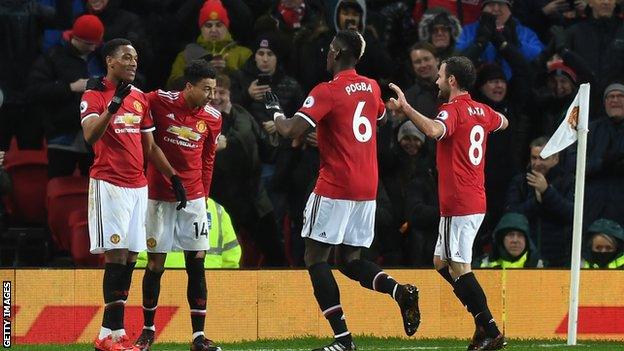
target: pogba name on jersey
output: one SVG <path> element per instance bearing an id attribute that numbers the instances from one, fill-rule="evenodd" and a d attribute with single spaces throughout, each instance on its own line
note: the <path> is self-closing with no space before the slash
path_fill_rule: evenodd
<path id="1" fill-rule="evenodd" d="M 373 93 L 372 88 L 370 83 L 362 82 L 355 82 L 357 83 L 352 83 L 345 86 L 345 90 L 348 95 L 352 95 L 350 94 L 359 91 Z"/>

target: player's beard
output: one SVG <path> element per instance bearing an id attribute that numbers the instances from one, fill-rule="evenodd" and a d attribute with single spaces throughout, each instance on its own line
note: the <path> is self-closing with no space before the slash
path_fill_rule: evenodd
<path id="1" fill-rule="evenodd" d="M 438 98 L 444 101 L 448 101 L 448 100 L 450 96 L 450 88 L 448 84 L 448 83 L 445 82 L 445 84 L 439 87 Z"/>

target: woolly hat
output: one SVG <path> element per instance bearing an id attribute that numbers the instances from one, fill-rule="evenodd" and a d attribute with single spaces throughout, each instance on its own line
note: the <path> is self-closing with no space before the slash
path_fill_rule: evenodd
<path id="1" fill-rule="evenodd" d="M 251 48 L 254 55 L 258 50 L 262 48 L 271 50 L 279 59 L 282 52 L 281 42 L 277 35 L 272 33 L 264 33 L 255 38 Z"/>
<path id="2" fill-rule="evenodd" d="M 548 65 L 548 75 L 552 74 L 558 76 L 564 76 L 571 80 L 576 86 L 577 83 L 577 76 L 575 71 L 570 67 L 566 65 L 561 61 L 554 61 Z"/>
<path id="3" fill-rule="evenodd" d="M 420 38 L 425 41 L 430 41 L 432 30 L 435 25 L 445 25 L 449 30 L 453 40 L 457 40 L 460 34 L 462 29 L 460 21 L 446 9 L 441 7 L 432 7 L 426 11 L 423 15 L 418 27 L 419 35 Z"/>
<path id="4" fill-rule="evenodd" d="M 482 8 L 486 5 L 490 3 L 502 3 L 507 4 L 511 9 L 512 4 L 512 0 L 483 0 L 481 6 Z"/>
<path id="5" fill-rule="evenodd" d="M 200 10 L 199 15 L 198 24 L 200 28 L 209 20 L 219 20 L 229 29 L 230 22 L 227 11 L 223 5 L 220 0 L 207 0 L 204 4 Z"/>
<path id="6" fill-rule="evenodd" d="M 425 141 L 425 135 L 410 121 L 406 121 L 406 122 L 402 124 L 398 131 L 398 134 L 397 139 L 399 142 L 406 136 L 415 136 L 424 143 Z"/>
<path id="7" fill-rule="evenodd" d="M 624 85 L 620 83 L 613 83 L 606 87 L 603 95 L 603 99 L 606 99 L 606 97 L 609 93 L 613 91 L 617 91 L 624 92 Z"/>
<path id="8" fill-rule="evenodd" d="M 478 68 L 477 74 L 477 78 L 475 84 L 475 88 L 479 89 L 481 87 L 487 82 L 491 80 L 497 79 L 501 79 L 507 81 L 503 69 L 498 64 L 494 63 L 485 63 Z"/>
<path id="9" fill-rule="evenodd" d="M 94 15 L 84 15 L 77 18 L 74 23 L 72 29 L 63 32 L 63 38 L 69 41 L 73 36 L 79 39 L 90 43 L 99 44 L 101 43 L 104 33 L 104 26 L 98 17 Z"/>

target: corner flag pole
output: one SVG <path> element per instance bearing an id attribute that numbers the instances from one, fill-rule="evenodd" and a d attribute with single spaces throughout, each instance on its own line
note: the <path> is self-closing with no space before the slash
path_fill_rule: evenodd
<path id="1" fill-rule="evenodd" d="M 580 95 L 579 114 L 577 130 L 578 142 L 576 166 L 575 194 L 573 232 L 570 285 L 568 332 L 567 345 L 576 345 L 577 341 L 578 308 L 579 300 L 580 268 L 582 237 L 583 210 L 586 160 L 587 139 L 588 129 L 589 97 L 589 84 L 582 84 L 580 88 Z"/>

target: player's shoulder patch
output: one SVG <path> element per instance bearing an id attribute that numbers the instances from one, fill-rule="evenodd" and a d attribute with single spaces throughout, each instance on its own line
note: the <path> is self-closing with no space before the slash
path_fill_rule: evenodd
<path id="1" fill-rule="evenodd" d="M 310 108 L 315 105 L 315 100 L 313 96 L 309 95 L 304 101 L 303 103 L 303 107 L 306 108 Z"/>
<path id="2" fill-rule="evenodd" d="M 447 110 L 443 109 L 438 114 L 435 119 L 442 120 L 442 121 L 446 120 L 449 116 L 449 114 Z"/>
<path id="3" fill-rule="evenodd" d="M 89 106 L 87 101 L 86 100 L 82 100 L 80 104 L 80 113 L 82 113 L 86 112 L 86 111 L 88 107 Z"/>

